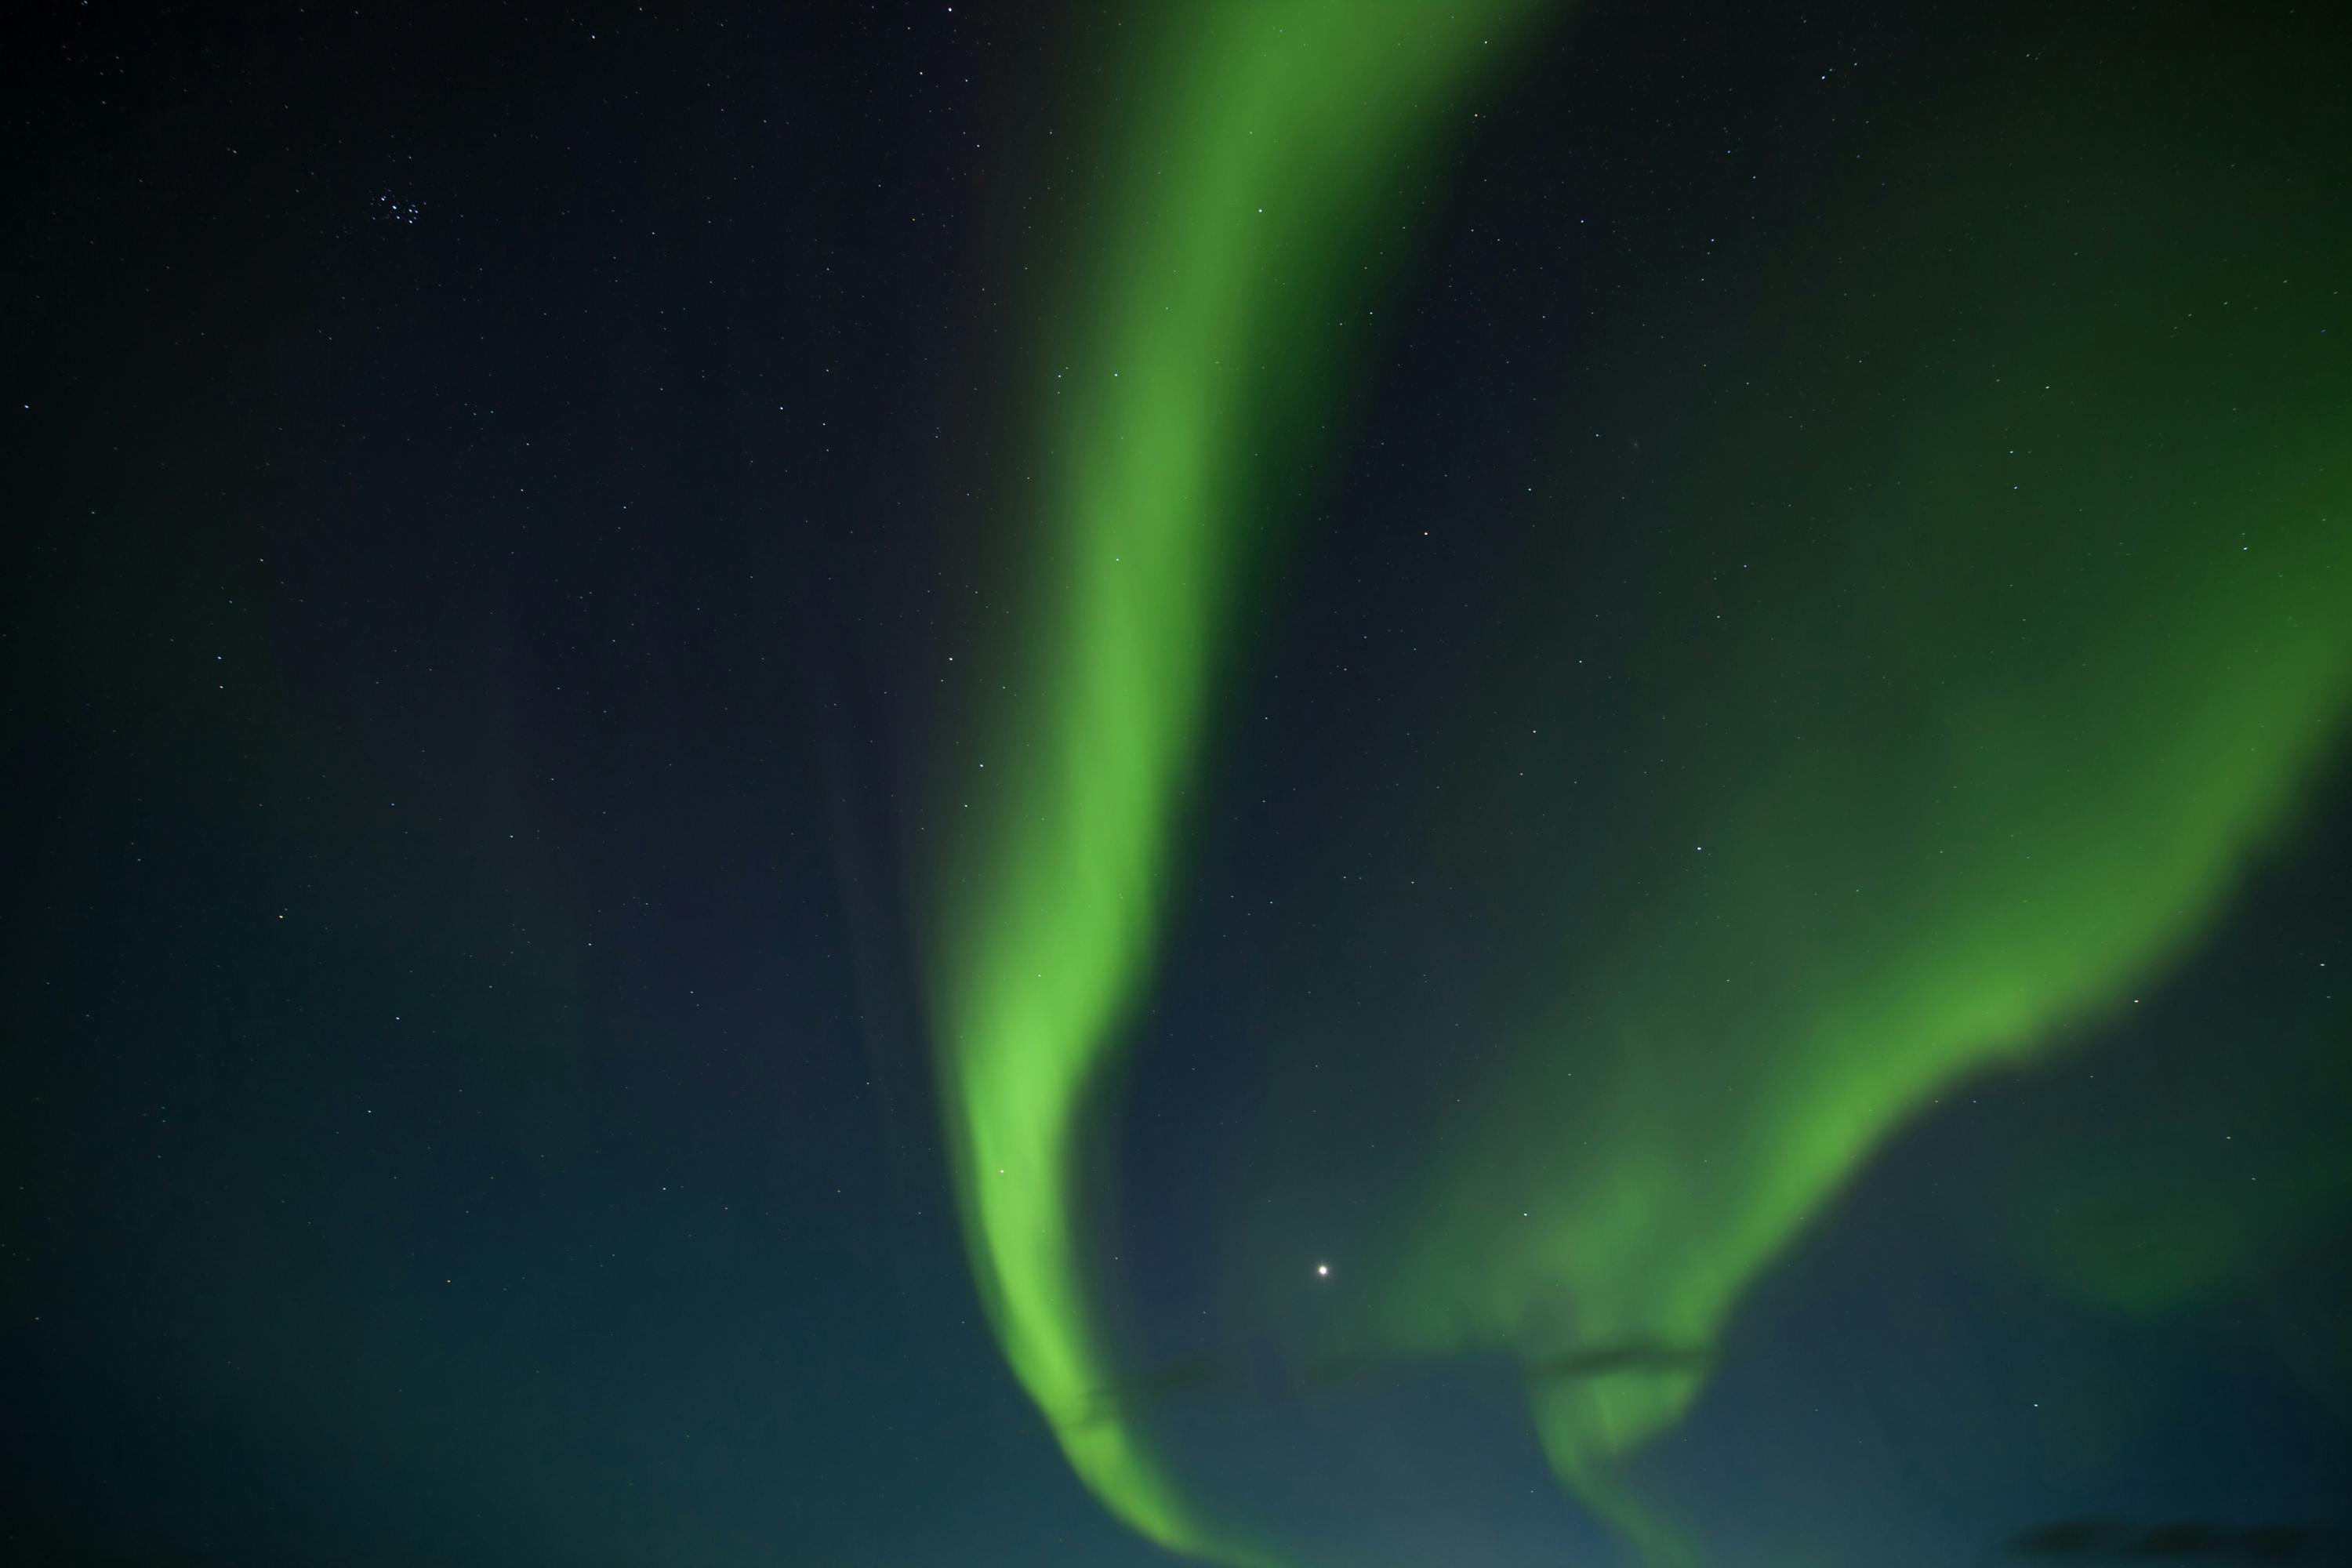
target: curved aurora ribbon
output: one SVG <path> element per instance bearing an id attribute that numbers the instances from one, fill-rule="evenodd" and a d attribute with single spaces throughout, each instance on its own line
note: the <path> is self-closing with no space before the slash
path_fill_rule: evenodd
<path id="1" fill-rule="evenodd" d="M 1708 343 L 1736 394 L 1713 407 L 1679 384 L 1658 395 L 1682 422 L 1655 441 L 1669 471 L 1615 587 L 1655 630 L 1604 683 L 1580 669 L 1570 644 L 1520 656 L 1534 692 L 1488 697 L 1496 711 L 1551 710 L 1542 752 L 1514 733 L 1509 768 L 1464 765 L 1482 713 L 1428 747 L 1449 764 L 1442 828 L 1391 879 L 1538 889 L 1523 968 L 1482 994 L 1502 1065 L 1414 1173 L 1377 1255 L 1354 1260 L 1385 1287 L 1355 1332 L 1386 1352 L 1509 1352 L 1523 1363 L 1546 1452 L 1573 1489 L 1655 1551 L 1668 1539 L 1614 1467 L 1689 1409 L 1749 1289 L 1906 1122 L 1970 1078 L 2048 1059 L 2136 1004 L 2224 919 L 2250 868 L 2294 831 L 2315 779 L 2341 765 L 2352 690 L 2352 363 L 2331 331 L 2352 237 L 2324 158 L 2257 181 L 2216 152 L 2234 137 L 2222 98 L 2209 122 L 2117 89 L 2121 102 L 2056 138 L 2011 100 L 1913 152 L 1895 183 L 1823 217 L 1819 249 L 1845 260 L 1834 304 L 1798 332 L 1727 321 Z M 1821 298 L 1795 258 L 1758 296 L 1776 307 Z M 1637 384 L 1638 349 L 1616 363 Z"/>
<path id="2" fill-rule="evenodd" d="M 1240 590 L 1251 525 L 1274 522 L 1252 499 L 1270 446 L 1304 443 L 1337 392 L 1328 370 L 1344 347 L 1342 318 L 1368 294 L 1414 162 L 1470 115 L 1457 101 L 1464 86 L 1503 55 L 1504 29 L 1533 13 L 1533 0 L 1224 0 L 1168 8 L 1169 27 L 1135 78 L 1140 95 L 1111 163 L 1120 194 L 1077 280 L 1083 323 L 1061 381 L 1047 385 L 1041 552 L 1028 575 L 1014 700 L 982 731 L 989 786 L 945 862 L 930 980 L 952 1156 L 973 1267 L 1004 1352 L 1081 1478 L 1127 1523 L 1168 1547 L 1240 1561 L 1255 1555 L 1197 1519 L 1129 1422 L 1100 1405 L 1113 1373 L 1080 1244 L 1087 1181 L 1080 1160 L 1086 1110 L 1148 971 L 1184 792 L 1201 752 L 1217 656 Z"/>

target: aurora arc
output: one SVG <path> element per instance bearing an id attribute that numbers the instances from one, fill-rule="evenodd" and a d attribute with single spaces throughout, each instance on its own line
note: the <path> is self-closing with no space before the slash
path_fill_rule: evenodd
<path id="1" fill-rule="evenodd" d="M 942 877 L 929 971 L 951 1155 L 971 1263 L 1004 1354 L 1080 1477 L 1118 1517 L 1163 1546 L 1239 1561 L 1259 1555 L 1198 1517 L 1131 1424 L 1097 1397 L 1116 1375 L 1084 1257 L 1086 1116 L 1150 966 L 1157 923 L 1172 879 L 1183 793 L 1194 777 L 1255 529 L 1279 524 L 1260 501 L 1264 452 L 1283 437 L 1303 446 L 1335 394 L 1328 374 L 1349 308 L 1368 301 L 1416 165 L 1469 116 L 1462 96 L 1538 8 L 1530 0 L 1286 0 L 1172 7 L 1133 75 L 1139 103 L 1114 134 L 1114 196 L 1071 285 L 1081 309 L 1066 375 L 1045 390 L 1044 491 L 1009 702 L 982 724 L 981 748 L 994 765 Z"/>
<path id="2" fill-rule="evenodd" d="M 1664 479 L 1601 555 L 1608 570 L 1531 597 L 1533 626 L 1498 616 L 1482 688 L 1382 721 L 1420 726 L 1444 783 L 1414 841 L 1371 874 L 1384 887 L 1447 883 L 1510 915 L 1480 935 L 1515 950 L 1476 985 L 1482 1050 L 1447 1080 L 1470 1104 L 1430 1133 L 1364 1238 L 1359 1316 L 1317 1353 L 1517 1358 L 1554 1470 L 1647 1546 L 1668 1547 L 1673 1527 L 1619 1465 L 1691 1408 L 1749 1289 L 1906 1121 L 1979 1074 L 2032 1070 L 2134 1006 L 2225 919 L 2249 869 L 2294 837 L 2307 792 L 2341 761 L 2352 683 L 2352 381 L 2330 328 L 2352 242 L 2324 165 L 2274 158 L 2251 179 L 2259 116 L 2220 100 L 2196 121 L 2160 86 L 2126 78 L 2091 112 L 2000 80 L 1875 148 L 1895 195 L 1864 180 L 1783 248 L 1699 336 L 1713 364 L 1656 369 L 1636 327 L 1592 354 L 1622 418 L 1653 437 Z M 1553 627 L 1640 605 L 1639 656 L 1597 675 Z M 1632 1344 L 1679 1351 L 1589 1376 L 1542 1375 Z M 1324 994 L 1381 962 L 1343 952 L 1296 982 Z M 2239 1250 L 2179 1236 L 2168 1268 Z M 1544 739 L 1496 724 L 1501 714 L 1540 715 Z"/>
<path id="3" fill-rule="evenodd" d="M 1390 847 L 1396 879 L 1540 889 L 1481 1019 L 1499 1065 L 1438 1128 L 1351 1267 L 1349 1304 L 1303 1355 L 1512 1355 L 1528 1366 L 1607 1369 L 1528 1381 L 1536 1425 L 1557 1473 L 1657 1555 L 1674 1535 L 1614 1468 L 1689 1409 L 1743 1296 L 1877 1148 L 1938 1093 L 1979 1072 L 2036 1061 L 2151 981 L 2219 919 L 2247 860 L 2290 828 L 2300 791 L 2335 752 L 2352 674 L 2352 552 L 2342 374 L 2293 316 L 2218 317 L 2232 258 L 2185 237 L 2260 234 L 2280 278 L 2340 275 L 2341 233 L 2275 230 L 2273 213 L 2326 209 L 2214 172 L 2189 181 L 2131 140 L 2158 110 L 2126 104 L 2075 151 L 2103 175 L 2098 202 L 2050 174 L 2053 128 L 2005 163 L 1971 146 L 1918 151 L 1917 210 L 1891 224 L 1864 192 L 1843 234 L 1783 258 L 1759 314 L 1813 301 L 1825 266 L 1853 267 L 1840 310 L 1791 342 L 1726 326 L 1727 385 L 1803 388 L 1804 434 L 1772 390 L 1696 401 L 1665 390 L 1670 527 L 1632 532 L 1633 601 L 1656 607 L 1654 655 L 1610 688 L 1581 684 L 1553 605 L 1507 661 L 1528 700 L 1456 700 L 1432 748 L 1462 781 L 1419 839 Z M 1120 1381 L 1087 1247 L 1098 1115 L 1181 870 L 1178 844 L 1260 542 L 1284 521 L 1267 500 L 1267 450 L 1303 444 L 1332 405 L 1342 321 L 1369 295 L 1368 236 L 1393 232 L 1400 166 L 1434 133 L 1518 4 L 1460 13 L 1305 4 L 1199 8 L 1149 53 L 1111 166 L 1130 174 L 1078 265 L 1080 310 L 1041 423 L 1040 542 L 1023 576 L 1003 701 L 984 712 L 930 915 L 931 991 L 946 1114 L 972 1266 L 1005 1355 L 1080 1476 L 1119 1518 L 1166 1546 L 1240 1562 L 1262 1558 L 1182 1495 L 1139 1427 L 1100 1395 Z M 1542 712 L 1552 766 L 1490 732 L 1494 711 Z M 1573 782 L 1579 806 L 1549 851 L 1492 828 L 1554 815 Z M 1676 784 L 1595 781 L 1633 752 L 1672 757 Z M 1636 344 L 1596 375 L 1630 388 L 1649 373 Z M 1745 599 L 1688 597 L 1730 562 Z M 1461 765 L 1507 743 L 1512 766 Z"/>

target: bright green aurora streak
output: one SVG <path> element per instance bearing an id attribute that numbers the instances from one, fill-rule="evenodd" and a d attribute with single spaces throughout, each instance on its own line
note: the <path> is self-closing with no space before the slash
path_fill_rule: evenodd
<path id="1" fill-rule="evenodd" d="M 1463 89 L 1499 61 L 1532 0 L 1229 0 L 1165 8 L 1171 30 L 1145 57 L 1111 164 L 1120 195 L 1073 290 L 1087 306 L 1065 377 L 1049 390 L 1041 550 L 1029 580 L 1017 700 L 982 734 L 989 784 L 942 891 L 931 986 L 961 1200 L 975 1269 L 1004 1352 L 1080 1476 L 1122 1520 L 1168 1547 L 1238 1559 L 1253 1554 L 1197 1519 L 1129 1423 L 1097 1407 L 1113 1373 L 1081 1254 L 1083 1115 L 1148 971 L 1185 787 L 1192 779 L 1252 526 L 1274 522 L 1257 504 L 1270 437 L 1303 445 L 1327 403 L 1342 316 L 1368 293 L 1417 161 L 1467 115 Z"/>

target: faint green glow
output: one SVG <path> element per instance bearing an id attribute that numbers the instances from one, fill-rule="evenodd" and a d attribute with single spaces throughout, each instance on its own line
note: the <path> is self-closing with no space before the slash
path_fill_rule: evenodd
<path id="1" fill-rule="evenodd" d="M 1196 1516 L 1129 1420 L 1099 1399 L 1114 1374 L 1083 1247 L 1098 1176 L 1085 1162 L 1087 1111 L 1148 972 L 1157 923 L 1176 874 L 1172 854 L 1255 531 L 1281 522 L 1258 498 L 1285 480 L 1265 470 L 1274 451 L 1303 448 L 1334 394 L 1329 373 L 1396 234 L 1412 162 L 1468 120 L 1462 89 L 1500 50 L 1531 0 L 1225 0 L 1166 8 L 1167 33 L 1139 54 L 1112 145 L 1108 220 L 1081 234 L 1068 363 L 1045 391 L 1042 530 L 1003 709 L 981 729 L 989 772 L 940 879 L 931 981 L 956 1171 L 974 1267 L 1004 1352 L 1079 1474 L 1119 1517 L 1162 1545 L 1239 1560 L 1254 1553 Z"/>

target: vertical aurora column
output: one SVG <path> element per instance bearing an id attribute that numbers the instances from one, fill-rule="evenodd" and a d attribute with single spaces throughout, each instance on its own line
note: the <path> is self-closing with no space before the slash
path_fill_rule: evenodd
<path id="1" fill-rule="evenodd" d="M 1506 53 L 1504 29 L 1532 13 L 1530 0 L 1222 0 L 1152 10 L 1160 34 L 1137 56 L 1104 170 L 1108 201 L 1081 216 L 1065 363 L 1045 376 L 1039 395 L 1038 536 L 1016 596 L 1018 625 L 991 688 L 1002 705 L 980 721 L 970 805 L 934 867 L 929 976 L 952 1160 L 973 1267 L 1003 1352 L 1082 1479 L 1118 1517 L 1163 1546 L 1240 1562 L 1260 1555 L 1207 1525 L 1185 1501 L 1130 1421 L 1104 1398 L 1113 1363 L 1085 1250 L 1087 1178 L 1080 1164 L 1087 1112 L 1150 969 L 1159 919 L 1176 877 L 1173 852 L 1256 532 L 1281 524 L 1262 501 L 1275 453 L 1300 458 L 1333 402 L 1349 314 L 1364 307 L 1399 234 L 1412 169 L 1470 116 L 1464 89 Z"/>

